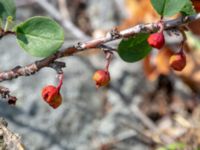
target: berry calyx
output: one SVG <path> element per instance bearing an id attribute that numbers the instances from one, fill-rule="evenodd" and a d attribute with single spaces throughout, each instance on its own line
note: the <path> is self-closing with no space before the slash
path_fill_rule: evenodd
<path id="1" fill-rule="evenodd" d="M 171 56 L 169 61 L 170 67 L 176 71 L 181 71 L 185 68 L 186 64 L 186 57 L 184 53 L 182 52 L 180 53 L 178 53 Z"/>
<path id="2" fill-rule="evenodd" d="M 95 72 L 93 76 L 93 79 L 96 83 L 96 87 L 99 88 L 99 87 L 108 85 L 108 84 L 110 80 L 110 75 L 108 71 L 106 70 L 99 70 Z"/>
<path id="3" fill-rule="evenodd" d="M 160 49 L 165 45 L 165 41 L 163 32 L 156 32 L 158 33 L 154 33 L 149 36 L 147 40 L 150 46 L 155 48 Z"/>
<path id="4" fill-rule="evenodd" d="M 58 77 L 59 79 L 59 83 L 57 87 L 53 86 L 54 85 L 49 85 L 43 88 L 42 92 L 42 96 L 43 98 L 49 105 L 55 109 L 59 107 L 62 103 L 62 97 L 60 93 L 60 90 L 63 83 L 63 80 L 64 76 L 62 72 L 61 75 L 60 73 Z"/>

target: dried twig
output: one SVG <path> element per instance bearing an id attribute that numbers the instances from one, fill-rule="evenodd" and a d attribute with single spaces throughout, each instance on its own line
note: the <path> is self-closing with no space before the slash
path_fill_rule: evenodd
<path id="1" fill-rule="evenodd" d="M 1 97 L 7 100 L 9 104 L 11 104 L 12 105 L 16 103 L 17 98 L 13 96 L 10 95 L 10 93 L 9 89 L 2 86 L 0 86 L 0 93 Z"/>
<path id="2" fill-rule="evenodd" d="M 58 0 L 59 7 L 60 11 L 61 14 L 63 19 L 66 20 L 70 20 L 71 21 L 69 13 L 67 6 L 66 0 Z"/>
<path id="3" fill-rule="evenodd" d="M 14 133 L 10 131 L 7 127 L 7 122 L 2 118 L 0 118 L 0 149 L 5 150 L 3 149 L 8 150 L 9 148 L 9 150 L 13 149 L 11 150 L 23 150 L 25 149 L 22 143 L 21 142 L 20 137 Z"/>
<path id="4" fill-rule="evenodd" d="M 73 24 L 70 20 L 71 19 L 62 19 L 64 18 L 60 15 L 59 11 L 46 0 L 35 0 L 38 4 L 52 16 L 57 20 L 60 21 L 64 28 L 71 32 L 71 34 L 75 37 L 79 39 L 83 39 L 87 40 L 91 38 L 89 37 Z"/>

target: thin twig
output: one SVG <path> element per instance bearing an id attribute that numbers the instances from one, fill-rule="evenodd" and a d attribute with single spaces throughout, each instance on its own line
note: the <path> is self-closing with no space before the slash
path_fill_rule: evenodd
<path id="1" fill-rule="evenodd" d="M 73 36 L 79 39 L 83 39 L 88 40 L 91 38 L 84 33 L 77 27 L 68 19 L 63 19 L 58 10 L 48 2 L 45 0 L 35 0 L 42 8 L 48 12 L 48 14 L 49 14 L 54 18 L 62 23 L 63 27 L 69 31 L 70 31 Z"/>
<path id="2" fill-rule="evenodd" d="M 0 39 L 5 36 L 10 35 L 15 35 L 15 32 L 11 31 L 5 31 L 2 29 L 0 29 Z"/>
<path id="3" fill-rule="evenodd" d="M 139 118 L 143 124 L 147 126 L 148 128 L 149 129 L 154 132 L 158 131 L 157 130 L 157 126 L 143 113 L 138 107 L 139 106 L 135 106 L 130 109 L 133 113 L 133 114 L 137 114 L 137 118 Z"/>
<path id="4" fill-rule="evenodd" d="M 58 0 L 58 1 L 60 12 L 61 15 L 64 20 L 70 20 L 71 22 L 71 20 L 67 6 L 66 0 Z"/>

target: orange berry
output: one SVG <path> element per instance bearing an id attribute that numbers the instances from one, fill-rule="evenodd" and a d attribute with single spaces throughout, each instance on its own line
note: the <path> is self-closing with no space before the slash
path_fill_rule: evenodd
<path id="1" fill-rule="evenodd" d="M 154 33 L 149 36 L 147 40 L 150 46 L 154 47 L 155 48 L 160 49 L 164 46 L 165 42 L 165 40 L 163 32 L 156 32 L 158 33 Z"/>
<path id="2" fill-rule="evenodd" d="M 110 80 L 110 75 L 108 71 L 103 70 L 99 70 L 95 72 L 93 76 L 93 80 L 96 82 L 96 86 L 97 88 L 101 86 L 105 86 L 108 85 L 108 84 Z"/>
<path id="3" fill-rule="evenodd" d="M 184 53 L 178 53 L 176 54 L 175 54 L 171 56 L 169 61 L 170 67 L 176 71 L 181 71 L 185 68 L 186 64 L 186 57 Z"/>
<path id="4" fill-rule="evenodd" d="M 56 87 L 52 85 L 47 85 L 49 86 L 44 87 L 42 91 L 42 96 L 45 101 L 52 107 L 55 109 L 61 105 L 62 101 L 62 97 L 57 87 Z"/>

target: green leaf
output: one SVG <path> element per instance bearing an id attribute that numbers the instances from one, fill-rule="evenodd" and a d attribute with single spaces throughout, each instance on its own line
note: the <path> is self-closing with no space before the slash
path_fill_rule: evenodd
<path id="1" fill-rule="evenodd" d="M 15 2 L 12 0 L 0 0 L 0 19 L 4 20 L 4 21 L 6 20 L 8 16 L 12 16 L 13 18 L 14 19 L 15 19 L 16 13 L 16 9 Z"/>
<path id="2" fill-rule="evenodd" d="M 155 10 L 162 16 L 172 16 L 182 11 L 183 12 L 188 15 L 192 14 L 193 13 L 194 13 L 193 7 L 191 1 L 189 0 L 151 0 L 151 2 Z"/>
<path id="3" fill-rule="evenodd" d="M 192 15 L 196 14 L 196 12 L 192 3 L 190 0 L 187 0 L 187 2 L 181 11 L 184 15 Z"/>
<path id="4" fill-rule="evenodd" d="M 181 150 L 185 148 L 185 144 L 184 143 L 176 142 L 177 143 L 173 143 L 168 145 L 167 146 L 158 148 L 157 150 L 176 150 L 181 149 Z"/>
<path id="5" fill-rule="evenodd" d="M 55 53 L 60 48 L 64 41 L 64 32 L 62 28 L 53 20 L 47 17 L 44 17 L 39 16 L 31 18 L 15 27 L 18 42 L 21 47 L 32 56 L 41 57 L 46 57 L 51 55 Z"/>
<path id="6" fill-rule="evenodd" d="M 149 45 L 147 41 L 149 34 L 141 33 L 143 34 L 139 34 L 134 37 L 127 39 L 123 39 L 120 43 L 118 47 L 118 53 L 119 55 L 124 61 L 129 62 L 134 62 L 138 61 L 142 59 L 150 52 L 152 48 Z"/>
<path id="7" fill-rule="evenodd" d="M 180 149 L 184 149 L 185 145 L 186 144 L 182 143 L 177 142 L 175 143 L 169 144 L 167 147 L 167 149 L 174 150 Z"/>

